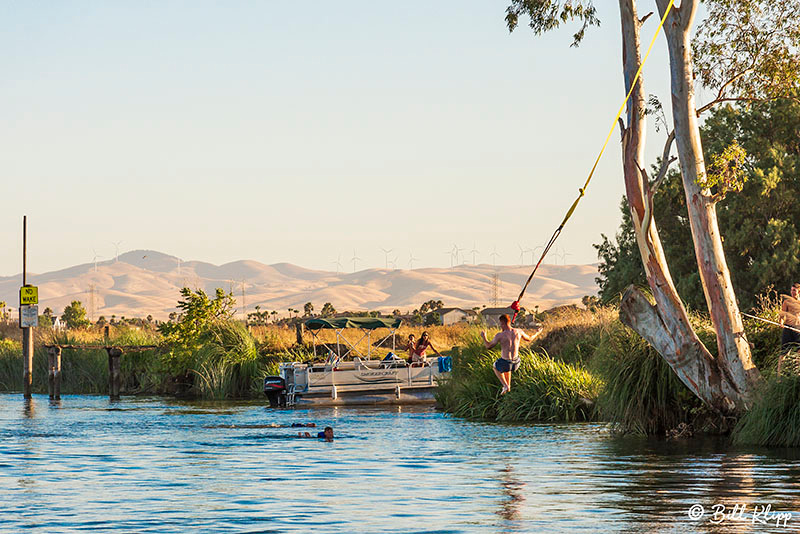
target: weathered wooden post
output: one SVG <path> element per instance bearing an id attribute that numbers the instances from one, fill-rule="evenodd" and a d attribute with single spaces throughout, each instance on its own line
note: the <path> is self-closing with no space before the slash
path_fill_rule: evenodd
<path id="1" fill-rule="evenodd" d="M 32 398 L 32 377 L 34 348 L 33 333 L 33 327 L 38 325 L 38 293 L 36 288 L 28 286 L 26 277 L 27 265 L 27 216 L 23 216 L 23 251 L 22 287 L 20 288 L 19 325 L 22 330 L 23 381 L 24 398 L 28 399 Z"/>
<path id="2" fill-rule="evenodd" d="M 122 349 L 115 347 L 105 347 L 108 354 L 109 368 L 109 395 L 112 400 L 119 399 L 121 373 L 120 372 L 120 358 L 122 354 Z"/>
<path id="3" fill-rule="evenodd" d="M 29 327 L 22 327 L 22 343 L 23 365 L 23 374 L 24 398 L 28 399 L 32 398 L 32 374 L 34 345 L 33 338 L 33 330 Z"/>
<path id="4" fill-rule="evenodd" d="M 296 324 L 296 344 L 302 346 L 304 342 L 303 340 L 304 324 L 301 322 Z"/>
<path id="5" fill-rule="evenodd" d="M 48 350 L 49 361 L 48 366 L 48 370 L 49 395 L 50 399 L 60 399 L 61 373 L 61 362 L 62 350 L 60 346 L 50 346 Z"/>

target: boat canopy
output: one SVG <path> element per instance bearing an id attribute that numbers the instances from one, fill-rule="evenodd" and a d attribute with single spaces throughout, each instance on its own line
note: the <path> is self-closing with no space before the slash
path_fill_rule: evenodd
<path id="1" fill-rule="evenodd" d="M 304 326 L 310 330 L 330 329 L 359 328 L 363 330 L 372 330 L 382 328 L 397 329 L 403 321 L 399 318 L 360 317 L 338 317 L 329 319 L 317 318 L 310 319 L 304 322 Z"/>

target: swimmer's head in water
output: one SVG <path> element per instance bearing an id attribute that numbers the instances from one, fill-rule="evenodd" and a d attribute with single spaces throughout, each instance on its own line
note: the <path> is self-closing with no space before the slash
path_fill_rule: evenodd
<path id="1" fill-rule="evenodd" d="M 329 426 L 324 428 L 324 436 L 326 440 L 332 440 L 334 437 L 333 428 Z"/>

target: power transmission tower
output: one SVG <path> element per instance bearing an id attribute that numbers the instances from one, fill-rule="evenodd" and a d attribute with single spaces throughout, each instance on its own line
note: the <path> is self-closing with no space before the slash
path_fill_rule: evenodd
<path id="1" fill-rule="evenodd" d="M 492 276 L 492 298 L 493 306 L 496 307 L 498 306 L 499 298 L 499 286 L 500 282 L 498 273 L 494 272 Z"/>

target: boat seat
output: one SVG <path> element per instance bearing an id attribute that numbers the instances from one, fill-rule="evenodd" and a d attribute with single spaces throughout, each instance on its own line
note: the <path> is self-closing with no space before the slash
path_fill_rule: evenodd
<path id="1" fill-rule="evenodd" d="M 373 369 L 373 368 L 367 365 L 360 357 L 354 355 L 353 360 L 355 365 L 355 369 L 357 370 L 362 369 Z"/>

